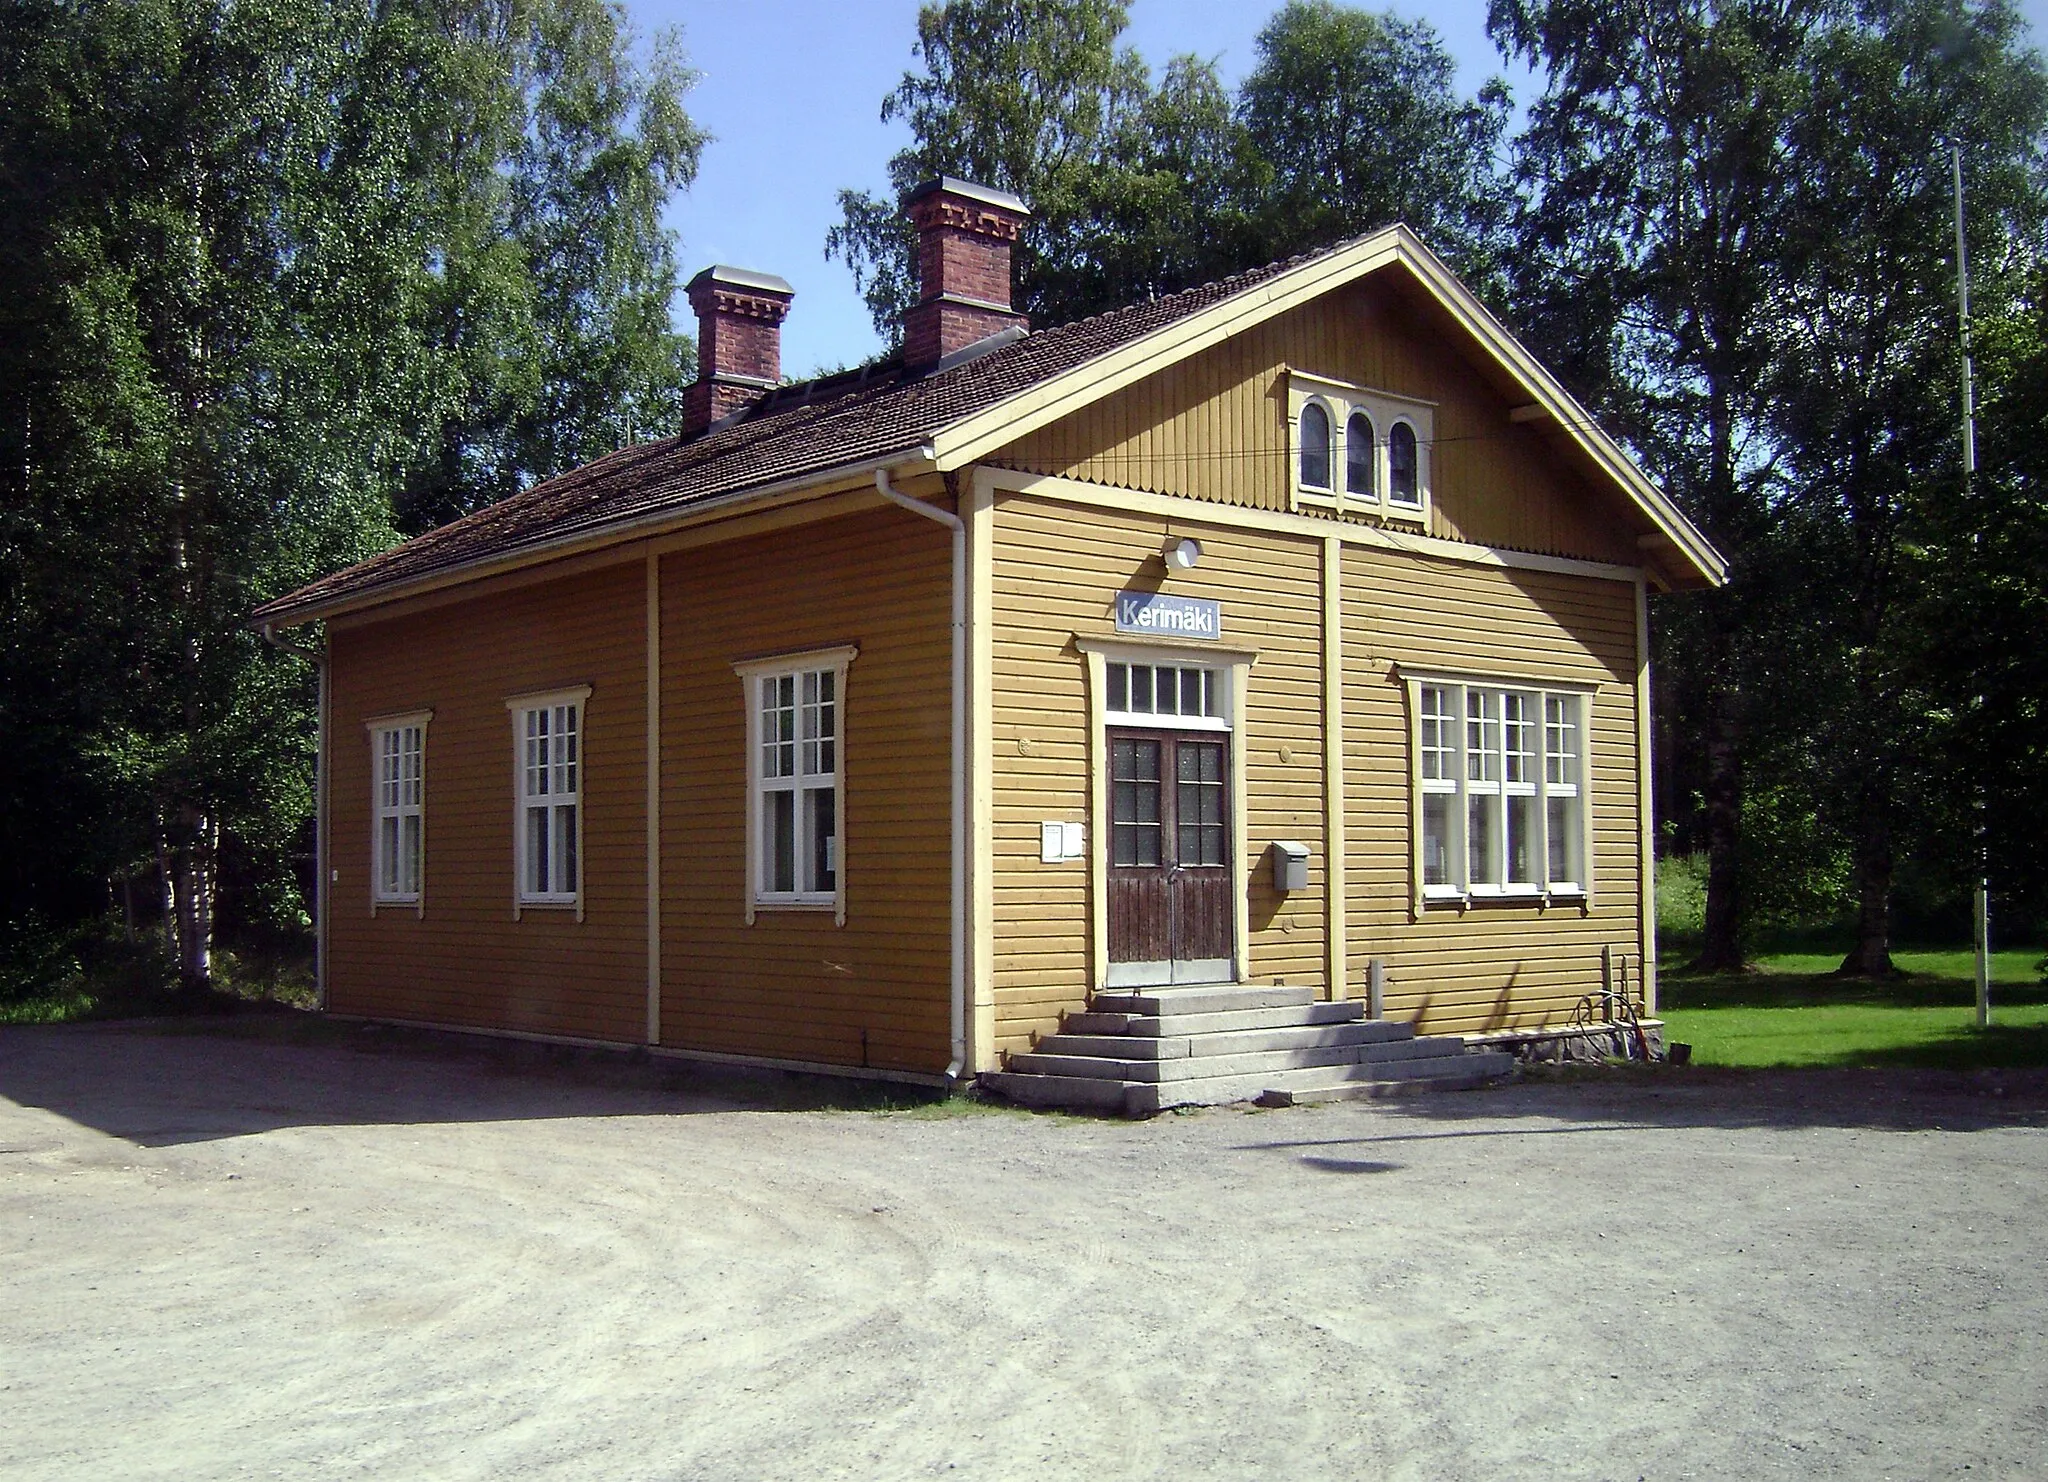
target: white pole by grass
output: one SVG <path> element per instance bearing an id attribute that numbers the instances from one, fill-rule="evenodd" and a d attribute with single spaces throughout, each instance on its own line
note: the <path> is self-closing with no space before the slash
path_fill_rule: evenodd
<path id="1" fill-rule="evenodd" d="M 1954 193 L 1961 360 L 1963 458 L 1964 490 L 1967 501 L 1975 470 L 1975 432 L 1973 370 L 1970 341 L 1969 291 L 1960 143 L 1952 144 L 1952 168 Z M 1973 924 L 1977 1026 L 1981 1029 L 1990 1027 L 1990 966 L 1989 959 L 1988 864 L 1983 837 L 1982 798 L 1980 793 L 1978 812 L 1979 878 L 1974 889 Z"/>

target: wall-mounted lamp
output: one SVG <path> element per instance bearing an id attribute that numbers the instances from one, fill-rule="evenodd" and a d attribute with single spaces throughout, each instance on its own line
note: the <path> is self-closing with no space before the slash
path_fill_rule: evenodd
<path id="1" fill-rule="evenodd" d="M 1169 570 L 1189 570 L 1197 565 L 1201 555 L 1201 546 L 1195 539 L 1185 538 L 1177 541 L 1169 541 L 1163 552 L 1164 561 Z"/>

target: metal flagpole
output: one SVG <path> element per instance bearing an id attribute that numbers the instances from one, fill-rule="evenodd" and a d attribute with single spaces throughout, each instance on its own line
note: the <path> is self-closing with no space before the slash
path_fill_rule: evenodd
<path id="1" fill-rule="evenodd" d="M 1973 370 L 1970 336 L 1969 289 L 1963 193 L 1963 179 L 1960 142 L 1952 144 L 1952 168 L 1955 214 L 1957 278 L 1960 328 L 1964 491 L 1967 501 L 1976 466 Z M 1973 898 L 1973 924 L 1977 1026 L 1982 1030 L 1990 1024 L 1989 965 L 1988 852 L 1984 836 L 1983 799 L 1980 788 L 1977 821 L 1979 872 Z M 1972 541 L 1978 540 L 1982 532 L 1975 532 Z"/>

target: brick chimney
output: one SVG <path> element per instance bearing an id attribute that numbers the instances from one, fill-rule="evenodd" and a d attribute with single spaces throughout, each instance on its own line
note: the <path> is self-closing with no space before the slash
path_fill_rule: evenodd
<path id="1" fill-rule="evenodd" d="M 1026 317 L 1012 310 L 1012 248 L 1031 212 L 1023 200 L 1006 192 L 944 176 L 919 185 L 904 199 L 904 211 L 919 233 L 920 301 L 904 315 L 904 365 L 913 369 L 926 367 L 1005 328 L 1028 326 Z"/>
<path id="2" fill-rule="evenodd" d="M 714 423 L 756 401 L 780 383 L 780 329 L 793 297 L 792 286 L 779 277 L 720 265 L 704 269 L 688 283 L 686 293 L 699 318 L 698 350 L 699 378 L 684 393 L 683 437 L 696 436 Z"/>

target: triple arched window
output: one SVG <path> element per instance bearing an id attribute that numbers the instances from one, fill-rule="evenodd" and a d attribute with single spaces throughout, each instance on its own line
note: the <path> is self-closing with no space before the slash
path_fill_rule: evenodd
<path id="1" fill-rule="evenodd" d="M 1428 449 L 1432 435 L 1433 409 L 1429 404 L 1296 373 L 1289 373 L 1296 439 L 1293 471 L 1300 501 L 1396 518 L 1419 519 L 1425 515 L 1428 495 Z"/>

